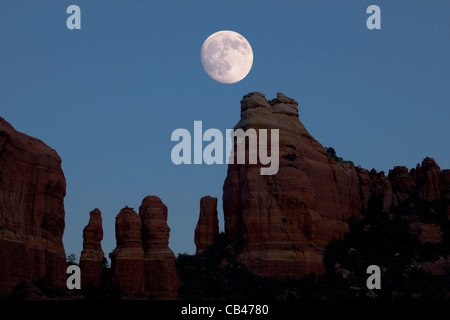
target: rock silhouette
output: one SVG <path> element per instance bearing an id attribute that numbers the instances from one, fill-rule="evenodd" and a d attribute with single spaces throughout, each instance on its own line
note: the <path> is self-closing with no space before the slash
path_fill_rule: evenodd
<path id="1" fill-rule="evenodd" d="M 148 196 L 143 199 L 138 215 L 132 208 L 123 208 L 116 219 L 116 235 L 117 247 L 110 255 L 112 262 L 112 278 L 113 284 L 118 285 L 123 292 L 132 294 L 145 293 L 156 299 L 173 299 L 177 297 L 180 284 L 175 265 L 175 256 L 173 252 L 168 246 L 170 229 L 167 224 L 167 208 L 159 197 L 153 196 Z"/>
<path id="2" fill-rule="evenodd" d="M 120 289 L 124 292 L 132 294 L 143 292 L 145 288 L 144 267 L 144 252 L 142 244 L 142 225 L 140 216 L 131 208 L 125 207 L 119 213 L 116 218 L 115 226 L 116 230 L 116 238 L 117 246 L 110 255 L 112 272 L 112 281 L 114 285 L 118 285 Z"/>
<path id="3" fill-rule="evenodd" d="M 139 209 L 139 213 L 142 223 L 142 240 L 144 251 L 145 279 L 145 292 L 158 299 L 175 299 L 178 295 L 178 290 L 180 283 L 176 269 L 175 262 L 175 256 L 172 250 L 168 247 L 170 229 L 167 224 L 167 217 L 168 215 L 167 208 L 158 196 L 146 196 L 143 200 Z"/>
<path id="4" fill-rule="evenodd" d="M 196 254 L 202 253 L 205 249 L 213 244 L 217 238 L 219 233 L 219 229 L 217 207 L 217 198 L 207 196 L 200 199 L 200 213 L 198 222 L 195 231 L 195 236 Z"/>
<path id="5" fill-rule="evenodd" d="M 90 217 L 88 225 L 83 229 L 83 249 L 80 258 L 81 280 L 82 289 L 91 286 L 99 286 L 103 267 L 104 253 L 101 246 L 101 242 L 103 238 L 103 232 L 101 212 L 99 209 L 95 209 L 90 212 Z"/>

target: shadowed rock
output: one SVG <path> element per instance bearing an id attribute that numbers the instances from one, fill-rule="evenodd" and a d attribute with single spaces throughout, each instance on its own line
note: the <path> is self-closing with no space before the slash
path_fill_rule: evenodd
<path id="1" fill-rule="evenodd" d="M 172 250 L 168 246 L 170 229 L 167 224 L 168 211 L 161 199 L 156 196 L 146 196 L 143 200 L 139 209 L 139 213 L 142 223 L 142 239 L 144 251 L 145 279 L 145 291 L 156 299 L 173 299 L 177 297 L 180 284 L 175 264 L 175 256 Z"/>
<path id="2" fill-rule="evenodd" d="M 63 202 L 66 190 L 66 183 L 61 166 L 61 160 L 56 151 L 37 139 L 16 131 L 10 124 L 0 117 L 0 294 L 7 294 L 20 282 L 31 283 L 38 280 L 42 281 L 54 288 L 64 288 L 66 283 L 66 257 L 62 241 L 65 224 L 65 214 Z"/>
<path id="3" fill-rule="evenodd" d="M 86 288 L 92 285 L 97 287 L 100 283 L 104 257 L 104 253 L 101 246 L 101 242 L 103 238 L 103 233 L 101 212 L 99 209 L 95 209 L 90 212 L 90 217 L 88 225 L 83 230 L 83 249 L 80 258 L 81 280 L 82 288 Z"/>
<path id="4" fill-rule="evenodd" d="M 206 196 L 201 199 L 200 204 L 200 213 L 198 222 L 195 231 L 195 236 L 196 254 L 202 253 L 205 249 L 213 244 L 217 237 L 219 233 L 218 217 L 217 208 L 217 198 Z"/>
<path id="5" fill-rule="evenodd" d="M 130 293 L 137 293 L 144 292 L 145 287 L 144 274 L 144 253 L 141 240 L 142 226 L 140 216 L 131 208 L 126 207 L 121 210 L 116 218 L 115 226 L 116 230 L 116 239 L 117 245 L 115 249 L 110 255 L 112 266 L 112 281 L 114 285 L 118 285 L 123 292 Z"/>

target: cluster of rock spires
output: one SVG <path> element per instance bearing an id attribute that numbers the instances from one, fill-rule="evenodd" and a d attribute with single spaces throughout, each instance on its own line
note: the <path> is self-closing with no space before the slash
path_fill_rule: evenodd
<path id="1" fill-rule="evenodd" d="M 349 162 L 339 161 L 330 156 L 321 144 L 312 137 L 299 120 L 297 102 L 281 94 L 269 102 L 263 94 L 256 92 L 244 96 L 241 102 L 241 119 L 234 128 L 279 129 L 279 169 L 276 175 L 261 176 L 260 165 L 230 164 L 223 188 L 223 204 L 226 233 L 241 261 L 256 275 L 279 278 L 289 277 L 298 279 L 312 272 L 321 275 L 325 270 L 323 259 L 326 244 L 342 239 L 350 231 L 348 221 L 362 219 L 364 211 L 374 207 L 380 208 L 380 212 L 393 212 L 397 208 L 421 201 L 425 202 L 442 201 L 450 220 L 450 170 L 441 170 L 433 158 L 426 158 L 416 168 L 396 167 L 387 173 L 358 168 Z M 0 292 L 10 292 L 14 286 L 24 281 L 29 284 L 43 278 L 57 288 L 65 288 L 66 264 L 63 244 L 65 180 L 61 167 L 61 160 L 55 151 L 36 139 L 16 131 L 4 119 L 0 118 Z M 116 248 L 110 255 L 111 260 L 112 282 L 129 294 L 146 293 L 156 298 L 169 299 L 176 298 L 180 282 L 175 265 L 175 256 L 168 245 L 170 229 L 167 224 L 167 208 L 157 196 L 149 196 L 143 199 L 138 213 L 131 208 L 123 208 L 116 217 Z M 83 287 L 99 285 L 105 256 L 101 246 L 103 235 L 101 212 L 96 209 L 90 212 L 89 222 L 83 231 L 83 249 L 80 260 Z M 201 198 L 199 219 L 195 232 L 196 254 L 202 254 L 219 236 L 217 198 L 209 197 Z M 440 243 L 443 231 L 437 224 L 420 222 L 413 215 L 410 219 L 411 232 L 422 242 Z"/>
<path id="2" fill-rule="evenodd" d="M 124 207 L 116 217 L 116 236 L 117 246 L 110 256 L 112 263 L 112 284 L 117 286 L 123 291 L 130 294 L 145 293 L 157 299 L 172 299 L 177 297 L 180 281 L 178 277 L 175 265 L 175 255 L 168 246 L 170 228 L 167 224 L 167 208 L 157 196 L 148 196 L 143 199 L 138 215 L 132 208 Z M 82 286 L 87 287 L 91 285 L 98 286 L 100 282 L 104 257 L 100 242 L 103 236 L 101 221 L 101 212 L 96 209 L 90 212 L 91 217 L 83 232 L 83 249 L 80 260 L 80 266 L 82 277 Z"/>

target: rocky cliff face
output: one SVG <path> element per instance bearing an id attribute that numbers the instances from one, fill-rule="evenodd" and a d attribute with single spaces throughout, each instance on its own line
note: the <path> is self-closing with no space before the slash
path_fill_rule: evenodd
<path id="1" fill-rule="evenodd" d="M 200 213 L 198 222 L 195 231 L 195 236 L 196 254 L 202 253 L 205 249 L 213 244 L 219 234 L 218 214 L 217 209 L 217 198 L 207 196 L 200 199 Z"/>
<path id="2" fill-rule="evenodd" d="M 235 127 L 243 129 L 279 129 L 279 169 L 277 175 L 267 176 L 260 175 L 260 165 L 230 164 L 223 188 L 223 201 L 226 233 L 230 239 L 242 244 L 242 251 L 240 257 L 250 270 L 262 276 L 290 277 L 299 278 L 312 272 L 321 274 L 325 269 L 322 259 L 324 248 L 330 241 L 339 240 L 349 231 L 347 221 L 351 218 L 360 218 L 361 200 L 358 174 L 353 166 L 346 163 L 337 163 L 327 154 L 322 145 L 310 135 L 298 118 L 298 103 L 282 94 L 278 94 L 276 99 L 267 102 L 264 95 L 258 92 L 245 95 L 241 102 L 241 119 Z"/>
<path id="3" fill-rule="evenodd" d="M 172 250 L 168 247 L 170 229 L 167 223 L 168 210 L 161 199 L 155 196 L 146 196 L 143 200 L 139 209 L 139 213 L 142 223 L 142 239 L 144 251 L 145 279 L 145 292 L 158 299 L 173 299 L 177 297 L 180 284 L 175 264 L 175 256 Z"/>
<path id="4" fill-rule="evenodd" d="M 65 215 L 63 202 L 66 184 L 63 172 L 61 168 L 61 159 L 55 151 L 37 139 L 18 132 L 0 116 L 0 294 L 10 292 L 14 286 L 21 282 L 33 283 L 38 280 L 43 281 L 57 288 L 64 288 L 66 279 L 66 258 L 62 240 L 65 224 L 64 219 Z"/>
<path id="5" fill-rule="evenodd" d="M 101 212 L 99 209 L 95 209 L 90 212 L 90 217 L 88 225 L 83 229 L 83 250 L 80 257 L 81 281 L 82 288 L 86 288 L 90 286 L 98 286 L 100 283 L 100 279 L 102 272 L 104 253 L 101 246 L 101 242 L 103 238 L 103 233 Z"/>

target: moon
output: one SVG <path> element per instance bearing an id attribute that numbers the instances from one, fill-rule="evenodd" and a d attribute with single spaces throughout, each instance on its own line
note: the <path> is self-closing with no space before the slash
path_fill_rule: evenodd
<path id="1" fill-rule="evenodd" d="M 253 51 L 248 41 L 243 36 L 236 32 L 227 30 L 223 30 L 210 35 L 204 42 L 201 49 L 201 61 L 204 69 L 211 78 L 223 84 L 232 84 L 240 81 L 246 77 L 251 69 L 253 62 Z"/>

